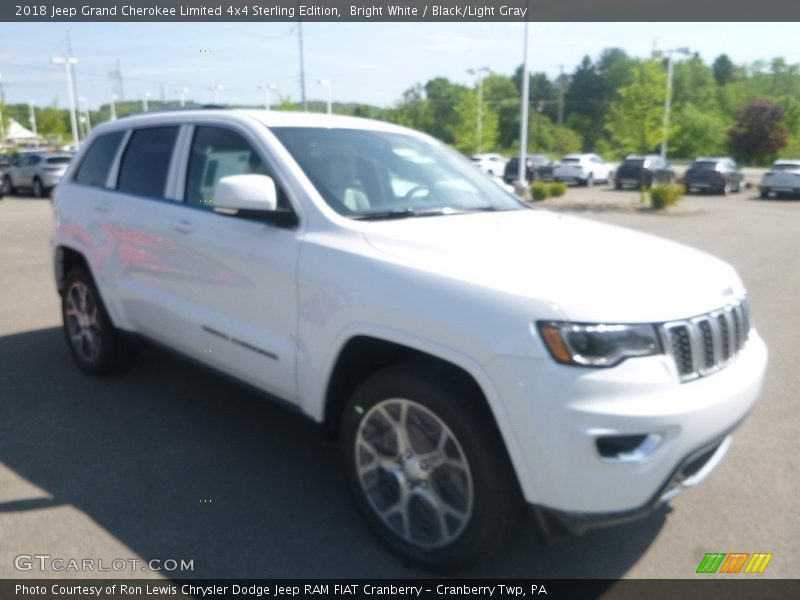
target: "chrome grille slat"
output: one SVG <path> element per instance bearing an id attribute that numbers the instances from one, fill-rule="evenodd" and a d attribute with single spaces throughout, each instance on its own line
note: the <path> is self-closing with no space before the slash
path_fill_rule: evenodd
<path id="1" fill-rule="evenodd" d="M 689 319 L 664 323 L 661 328 L 661 334 L 666 352 L 673 357 L 679 377 L 683 382 L 711 374 L 727 366 L 739 353 L 744 347 L 749 336 L 750 322 L 746 300 L 741 300 L 721 309 Z"/>

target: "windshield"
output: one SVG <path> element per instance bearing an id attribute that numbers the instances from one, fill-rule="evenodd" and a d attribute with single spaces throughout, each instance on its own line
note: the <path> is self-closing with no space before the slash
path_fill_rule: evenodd
<path id="1" fill-rule="evenodd" d="M 718 162 L 714 161 L 695 161 L 691 166 L 692 169 L 703 170 L 716 170 L 719 164 Z"/>
<path id="2" fill-rule="evenodd" d="M 627 159 L 623 161 L 623 166 L 626 166 L 641 167 L 644 165 L 645 161 L 644 159 Z"/>
<path id="3" fill-rule="evenodd" d="M 563 164 L 567 164 L 571 163 L 575 164 L 576 163 L 580 163 L 580 158 L 574 157 L 566 157 L 561 160 L 562 165 Z"/>
<path id="4" fill-rule="evenodd" d="M 444 146 L 415 136 L 399 133 L 353 129 L 333 129 L 310 127 L 276 127 L 270 129 L 293 157 L 331 208 L 340 214 L 356 218 L 380 217 L 385 215 L 414 216 L 457 213 L 486 210 L 512 210 L 524 208 L 521 202 L 475 168 L 457 153 Z"/>
<path id="5" fill-rule="evenodd" d="M 65 156 L 61 156 L 63 157 L 54 157 L 46 159 L 47 164 L 67 164 L 71 161 L 71 157 Z"/>
<path id="6" fill-rule="evenodd" d="M 772 171 L 793 171 L 800 170 L 800 163 L 775 163 L 771 168 Z"/>

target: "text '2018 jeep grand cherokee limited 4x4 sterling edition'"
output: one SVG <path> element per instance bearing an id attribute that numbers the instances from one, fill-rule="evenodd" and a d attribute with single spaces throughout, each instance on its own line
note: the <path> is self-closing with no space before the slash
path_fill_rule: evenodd
<path id="1" fill-rule="evenodd" d="M 79 367 L 92 374 L 109 372 L 124 359 L 127 333 L 151 339 L 294 406 L 338 437 L 345 474 L 359 510 L 381 539 L 408 561 L 434 570 L 465 566 L 502 543 L 525 505 L 532 505 L 545 523 L 555 518 L 577 531 L 647 513 L 712 470 L 729 446 L 729 434 L 756 403 L 766 365 L 767 349 L 751 323 L 744 285 L 730 265 L 699 251 L 639 233 L 527 207 L 440 142 L 412 130 L 368 120 L 296 113 L 202 110 L 133 116 L 96 127 L 55 192 L 54 259 L 67 343 Z"/>

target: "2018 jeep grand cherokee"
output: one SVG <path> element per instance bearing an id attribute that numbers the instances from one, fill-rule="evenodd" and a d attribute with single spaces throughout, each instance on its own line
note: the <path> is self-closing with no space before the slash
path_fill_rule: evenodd
<path id="1" fill-rule="evenodd" d="M 344 468 L 358 508 L 380 537 L 403 558 L 428 568 L 461 568 L 502 543 L 525 504 L 578 530 L 647 513 L 685 487 L 697 483 L 716 465 L 729 445 L 728 434 L 751 409 L 759 394 L 767 358 L 766 346 L 751 325 L 744 286 L 731 266 L 699 251 L 631 231 L 527 207 L 442 144 L 417 132 L 374 121 L 311 114 L 209 110 L 140 115 L 97 127 L 55 192 L 54 259 L 67 343 L 79 367 L 92 374 L 110 372 L 124 360 L 126 333 L 149 338 L 286 401 L 338 436 Z"/>

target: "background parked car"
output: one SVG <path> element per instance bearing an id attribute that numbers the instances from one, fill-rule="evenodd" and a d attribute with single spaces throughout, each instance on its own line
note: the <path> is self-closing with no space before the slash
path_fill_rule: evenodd
<path id="1" fill-rule="evenodd" d="M 779 159 L 773 163 L 769 171 L 765 173 L 759 186 L 761 199 L 767 199 L 771 194 L 782 195 L 792 195 L 796 197 L 800 197 L 800 159 Z"/>
<path id="2" fill-rule="evenodd" d="M 19 188 L 30 189 L 35 196 L 44 197 L 59 181 L 65 172 L 72 158 L 72 155 L 63 153 L 55 154 L 32 152 L 19 155 L 13 159 L 3 176 L 3 186 L 5 194 L 10 195 L 16 194 Z"/>
<path id="3" fill-rule="evenodd" d="M 744 188 L 744 176 L 737 164 L 733 159 L 726 157 L 706 158 L 700 157 L 695 160 L 685 172 L 683 181 L 687 194 L 696 191 L 705 191 L 727 195 L 732 192 L 742 192 Z"/>
<path id="4" fill-rule="evenodd" d="M 557 181 L 561 181 L 583 185 L 590 186 L 597 182 L 609 183 L 613 178 L 614 165 L 606 162 L 597 154 L 589 153 L 587 154 L 579 154 L 567 155 L 553 167 L 553 178 Z"/>
<path id="5" fill-rule="evenodd" d="M 542 154 L 532 154 L 526 156 L 526 180 L 531 181 L 542 178 L 541 168 L 553 165 L 550 158 Z M 519 156 L 515 156 L 508 161 L 505 167 L 503 178 L 506 183 L 512 184 L 519 179 L 519 166 L 520 160 Z"/>
<path id="6" fill-rule="evenodd" d="M 627 186 L 637 188 L 642 186 L 647 187 L 656 184 L 674 183 L 676 179 L 676 174 L 667 161 L 663 160 L 657 155 L 628 155 L 617 169 L 614 180 L 615 189 L 621 189 Z"/>
<path id="7" fill-rule="evenodd" d="M 502 155 L 495 153 L 482 153 L 471 156 L 470 159 L 474 164 L 486 173 L 492 176 L 502 177 L 504 173 L 507 161 Z"/>

